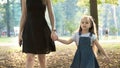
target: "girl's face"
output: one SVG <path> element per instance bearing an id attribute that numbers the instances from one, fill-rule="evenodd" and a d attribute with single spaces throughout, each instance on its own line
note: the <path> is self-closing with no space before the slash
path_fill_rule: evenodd
<path id="1" fill-rule="evenodd" d="M 90 30 L 88 29 L 92 26 L 91 25 L 89 18 L 85 17 L 83 18 L 82 19 L 80 25 L 80 26 L 82 29 L 83 30 Z"/>

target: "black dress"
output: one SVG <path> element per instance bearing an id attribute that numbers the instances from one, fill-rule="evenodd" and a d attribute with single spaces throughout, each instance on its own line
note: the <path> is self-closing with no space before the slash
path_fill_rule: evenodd
<path id="1" fill-rule="evenodd" d="M 47 54 L 51 52 L 51 51 L 55 51 L 56 50 L 54 42 L 52 40 L 50 34 L 51 36 L 51 32 L 45 18 L 46 5 L 44 4 L 43 4 L 42 0 L 26 0 L 26 2 L 27 14 L 24 28 L 22 38 L 23 36 L 23 52 L 27 53 L 38 54 Z"/>

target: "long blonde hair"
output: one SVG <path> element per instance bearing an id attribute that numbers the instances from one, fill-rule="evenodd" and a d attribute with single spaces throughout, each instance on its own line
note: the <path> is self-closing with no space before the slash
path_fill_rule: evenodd
<path id="1" fill-rule="evenodd" d="M 93 18 L 91 17 L 93 16 L 83 16 L 82 19 L 84 18 L 88 18 L 86 19 L 90 20 L 91 26 L 89 29 L 89 33 L 90 32 L 94 34 L 97 35 L 96 31 L 97 33 L 96 28 L 96 26 Z M 82 30 L 81 25 L 79 28 L 79 32 L 83 31 Z"/>

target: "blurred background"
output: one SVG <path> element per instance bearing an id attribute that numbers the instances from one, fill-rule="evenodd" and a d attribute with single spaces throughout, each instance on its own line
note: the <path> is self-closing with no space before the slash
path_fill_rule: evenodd
<path id="1" fill-rule="evenodd" d="M 72 35 L 79 27 L 80 21 L 82 16 L 85 15 L 89 15 L 93 16 L 94 19 L 97 26 L 98 36 L 99 40 L 103 46 L 103 47 L 108 54 L 112 60 L 112 63 L 108 64 L 109 63 L 103 63 L 105 62 L 103 58 L 103 56 L 99 56 L 98 59 L 101 68 L 120 68 L 120 0 L 51 0 L 52 2 L 54 14 L 55 15 L 56 25 L 55 23 L 57 33 L 59 36 L 65 39 L 67 39 L 72 36 Z M 25 62 L 25 54 L 22 54 L 21 48 L 18 45 L 18 38 L 20 21 L 21 13 L 21 1 L 19 0 L 0 0 L 0 68 L 24 68 Z M 74 46 L 62 46 L 60 45 L 65 45 L 58 42 L 55 42 L 57 46 L 56 45 L 57 50 L 55 53 L 51 53 L 48 55 L 47 56 L 48 60 L 47 64 L 48 68 L 69 68 L 70 65 L 74 56 L 74 51 L 75 53 L 76 47 Z M 48 12 L 46 12 L 46 19 L 48 22 L 48 23 L 50 27 L 49 15 L 48 17 Z M 38 63 L 40 63 L 36 60 L 35 68 L 38 68 Z M 69 45 L 76 45 L 73 43 Z"/>
<path id="2" fill-rule="evenodd" d="M 53 8 L 56 21 L 56 25 L 57 33 L 61 36 L 70 36 L 79 26 L 81 17 L 86 14 L 88 15 L 92 15 L 94 18 L 98 29 L 99 37 L 100 39 L 104 37 L 105 36 L 109 38 L 114 37 L 117 39 L 120 35 L 120 11 L 119 13 L 120 7 L 120 0 L 113 0 L 115 1 L 109 0 L 98 0 L 94 3 L 94 0 L 93 1 L 93 2 L 89 2 L 89 0 L 57 0 L 52 0 Z M 19 28 L 21 12 L 21 7 L 20 0 L 0 0 L 0 37 L 13 37 L 17 36 L 19 32 Z M 47 12 L 46 13 L 46 18 L 48 22 L 48 24 L 50 24 Z M 98 13 L 93 13 L 93 14 L 89 11 L 93 10 L 97 12 Z M 94 8 L 93 6 L 92 9 L 90 4 L 93 4 Z M 95 18 L 94 15 L 96 14 L 97 14 Z M 95 8 L 97 7 L 97 11 Z M 91 1 L 93 0 L 90 0 Z M 97 3 L 97 6 L 96 5 Z"/>

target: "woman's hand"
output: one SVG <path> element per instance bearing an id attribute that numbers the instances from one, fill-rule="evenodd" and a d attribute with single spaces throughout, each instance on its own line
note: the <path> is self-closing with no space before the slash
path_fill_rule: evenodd
<path id="1" fill-rule="evenodd" d="M 18 41 L 20 48 L 22 44 L 22 35 L 23 34 L 19 33 L 19 37 Z"/>
<path id="2" fill-rule="evenodd" d="M 51 37 L 53 41 L 55 41 L 59 38 L 58 37 L 55 31 L 52 31 L 51 33 Z"/>

